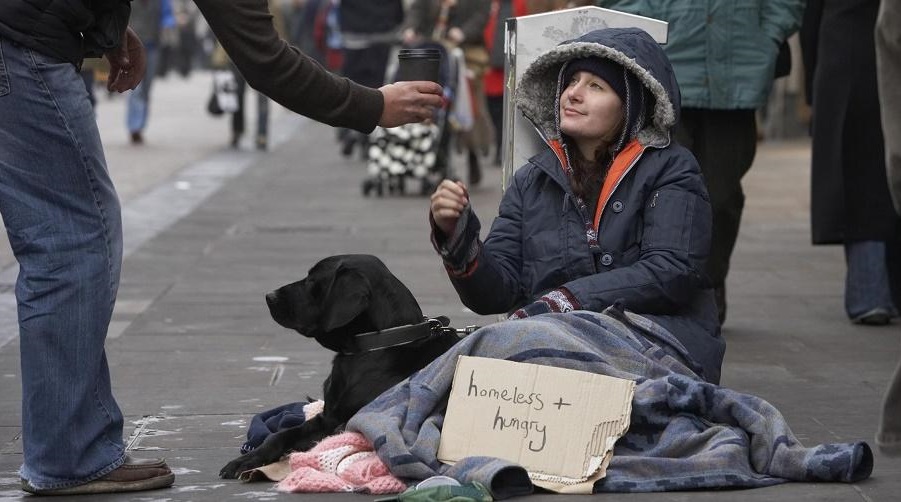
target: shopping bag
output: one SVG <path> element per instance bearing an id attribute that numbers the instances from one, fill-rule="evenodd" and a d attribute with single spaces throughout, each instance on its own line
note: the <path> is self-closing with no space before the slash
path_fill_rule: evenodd
<path id="1" fill-rule="evenodd" d="M 206 108 L 213 115 L 220 115 L 224 113 L 232 113 L 238 111 L 238 84 L 234 74 L 230 69 L 213 70 L 213 85 L 212 94 Z"/>

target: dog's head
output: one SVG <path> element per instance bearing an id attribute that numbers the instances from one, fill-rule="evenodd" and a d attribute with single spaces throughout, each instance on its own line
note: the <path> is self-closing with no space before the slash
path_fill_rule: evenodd
<path id="1" fill-rule="evenodd" d="M 324 347 L 340 352 L 351 346 L 350 341 L 354 335 L 393 327 L 422 322 L 422 311 L 412 294 L 387 268 L 377 257 L 369 255 L 339 255 L 323 259 L 312 268 L 304 279 L 281 287 L 267 294 L 266 301 L 273 319 L 282 326 L 296 331 L 305 336 L 314 338 Z"/>

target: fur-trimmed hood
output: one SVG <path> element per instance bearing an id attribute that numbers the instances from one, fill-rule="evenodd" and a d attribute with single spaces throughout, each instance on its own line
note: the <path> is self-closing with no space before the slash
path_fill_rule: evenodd
<path id="1" fill-rule="evenodd" d="M 526 70 L 515 92 L 515 104 L 540 132 L 545 141 L 560 140 L 557 107 L 562 84 L 559 80 L 561 67 L 569 61 L 587 57 L 608 58 L 622 65 L 629 71 L 634 74 L 655 100 L 652 117 L 638 135 L 639 141 L 644 145 L 661 147 L 670 144 L 670 130 L 678 121 L 680 102 L 680 93 L 672 67 L 663 50 L 649 34 L 638 28 L 606 28 L 590 32 L 576 39 L 564 42 L 537 58 Z"/>

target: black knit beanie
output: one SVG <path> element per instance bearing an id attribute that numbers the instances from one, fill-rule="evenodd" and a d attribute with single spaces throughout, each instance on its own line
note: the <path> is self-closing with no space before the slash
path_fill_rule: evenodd
<path id="1" fill-rule="evenodd" d="M 596 57 L 589 57 L 574 60 L 569 62 L 564 71 L 562 84 L 565 88 L 571 80 L 574 74 L 579 71 L 586 71 L 601 78 L 608 83 L 624 103 L 626 102 L 626 85 L 625 78 L 626 74 L 623 66 L 609 59 L 604 59 Z"/>

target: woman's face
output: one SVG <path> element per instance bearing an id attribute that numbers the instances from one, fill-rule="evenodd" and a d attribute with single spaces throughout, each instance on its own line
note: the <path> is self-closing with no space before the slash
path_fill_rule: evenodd
<path id="1" fill-rule="evenodd" d="M 589 72 L 578 70 L 567 84 L 560 98 L 560 129 L 575 142 L 585 159 L 593 160 L 595 151 L 600 147 L 605 148 L 616 139 L 624 117 L 623 102 L 605 80 Z"/>

